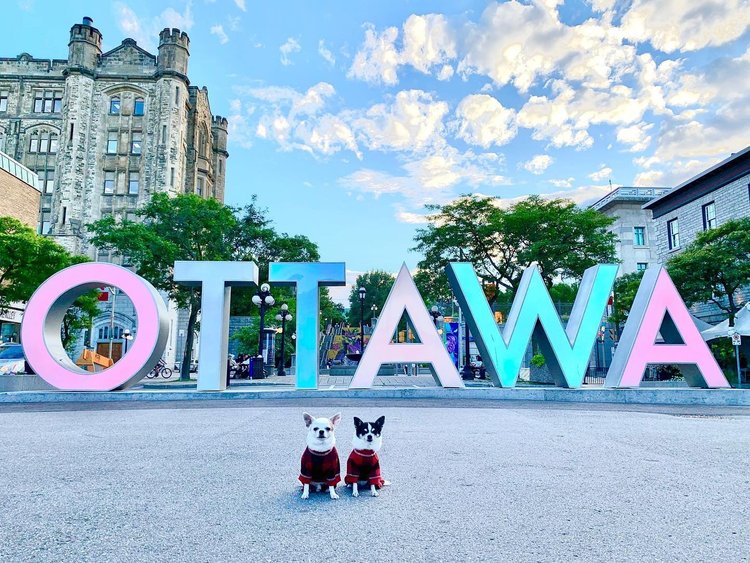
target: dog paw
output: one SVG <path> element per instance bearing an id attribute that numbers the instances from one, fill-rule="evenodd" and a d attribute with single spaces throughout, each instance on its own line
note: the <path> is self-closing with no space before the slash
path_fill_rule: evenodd
<path id="1" fill-rule="evenodd" d="M 339 496 L 333 491 L 331 491 L 330 497 L 334 500 L 339 499 Z"/>
<path id="2" fill-rule="evenodd" d="M 354 497 L 358 497 L 359 495 L 359 491 L 356 491 L 356 490 L 352 492 L 352 496 Z"/>
<path id="3" fill-rule="evenodd" d="M 371 493 L 371 496 L 376 497 L 380 496 L 379 495 L 379 492 L 377 490 L 373 490 Z"/>
<path id="4" fill-rule="evenodd" d="M 308 499 L 309 497 L 309 492 L 303 492 L 301 496 L 301 499 Z"/>

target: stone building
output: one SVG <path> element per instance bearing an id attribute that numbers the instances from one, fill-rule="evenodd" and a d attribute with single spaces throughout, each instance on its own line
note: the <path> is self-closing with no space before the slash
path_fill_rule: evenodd
<path id="1" fill-rule="evenodd" d="M 48 235 L 72 252 L 98 260 L 115 260 L 89 243 L 86 225 L 105 216 L 134 219 L 134 211 L 158 191 L 171 194 L 190 193 L 223 201 L 227 154 L 227 119 L 212 114 L 207 89 L 191 85 L 188 75 L 190 41 L 187 34 L 177 29 L 164 29 L 159 36 L 158 54 L 149 53 L 129 38 L 108 52 L 102 53 L 102 34 L 88 17 L 71 27 L 67 59 L 37 59 L 25 53 L 13 58 L 0 58 L 0 149 L 38 174 L 42 196 L 38 219 L 38 232 Z M 109 339 L 136 321 L 124 298 L 119 300 L 116 322 L 105 322 L 109 317 L 105 310 L 99 326 L 94 326 L 92 346 L 100 335 Z M 169 346 L 179 346 L 173 334 Z"/>
<path id="2" fill-rule="evenodd" d="M 663 264 L 695 240 L 698 233 L 715 227 L 729 220 L 750 217 L 750 147 L 747 147 L 674 188 L 669 192 L 645 204 L 643 209 L 652 213 L 656 235 L 656 245 L 659 262 Z M 725 316 L 715 305 L 705 304 L 694 308 L 694 313 L 700 318 L 711 323 L 720 322 Z M 741 298 L 744 302 L 750 296 L 750 292 L 745 289 Z"/>
<path id="3" fill-rule="evenodd" d="M 653 199 L 669 192 L 671 188 L 657 187 L 620 187 L 615 189 L 589 207 L 616 219 L 609 229 L 617 236 L 616 250 L 617 256 L 621 261 L 618 275 L 623 275 L 638 271 L 642 271 L 652 264 L 657 264 L 659 259 L 656 244 L 656 238 L 651 213 L 643 208 L 644 204 Z"/>

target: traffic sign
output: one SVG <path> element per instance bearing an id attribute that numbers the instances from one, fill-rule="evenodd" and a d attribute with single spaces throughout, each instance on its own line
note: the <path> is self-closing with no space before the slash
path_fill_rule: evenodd
<path id="1" fill-rule="evenodd" d="M 741 346 L 741 334 L 736 332 L 731 335 L 732 345 L 735 346 Z"/>

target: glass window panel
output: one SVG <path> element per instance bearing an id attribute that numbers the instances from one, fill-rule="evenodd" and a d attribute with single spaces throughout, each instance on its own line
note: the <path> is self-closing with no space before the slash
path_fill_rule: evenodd
<path id="1" fill-rule="evenodd" d="M 120 98 L 118 97 L 113 97 L 110 101 L 110 114 L 114 115 L 118 115 L 120 112 Z"/>
<path id="2" fill-rule="evenodd" d="M 131 140 L 131 154 L 140 155 L 142 150 L 142 133 L 138 132 L 133 132 Z"/>
<path id="3" fill-rule="evenodd" d="M 59 138 L 57 134 L 51 134 L 50 138 L 49 153 L 53 154 L 58 152 L 59 144 Z"/>
<path id="4" fill-rule="evenodd" d="M 129 175 L 128 194 L 138 194 L 139 188 L 139 172 L 131 172 Z"/>
<path id="5" fill-rule="evenodd" d="M 140 116 L 144 115 L 144 110 L 145 106 L 144 99 L 142 98 L 136 98 L 134 104 L 134 115 L 136 116 Z"/>
<path id="6" fill-rule="evenodd" d="M 108 132 L 107 149 L 107 153 L 112 154 L 116 154 L 118 150 L 118 136 L 117 132 Z"/>
<path id="7" fill-rule="evenodd" d="M 105 172 L 104 189 L 104 194 L 113 194 L 115 190 L 115 173 L 116 172 L 112 171 Z"/>

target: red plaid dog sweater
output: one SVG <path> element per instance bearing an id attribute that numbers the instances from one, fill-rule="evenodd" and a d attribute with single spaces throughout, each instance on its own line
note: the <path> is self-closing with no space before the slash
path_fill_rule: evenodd
<path id="1" fill-rule="evenodd" d="M 335 447 L 326 452 L 317 452 L 306 448 L 301 459 L 301 467 L 299 481 L 303 484 L 323 484 L 334 487 L 341 481 L 340 474 L 340 464 L 337 450 Z"/>
<path id="2" fill-rule="evenodd" d="M 380 488 L 384 485 L 384 481 L 381 477 L 378 454 L 370 450 L 358 450 L 354 449 L 351 453 L 348 459 L 347 466 L 347 474 L 344 481 L 348 484 L 351 484 L 366 481 L 370 484 Z"/>

